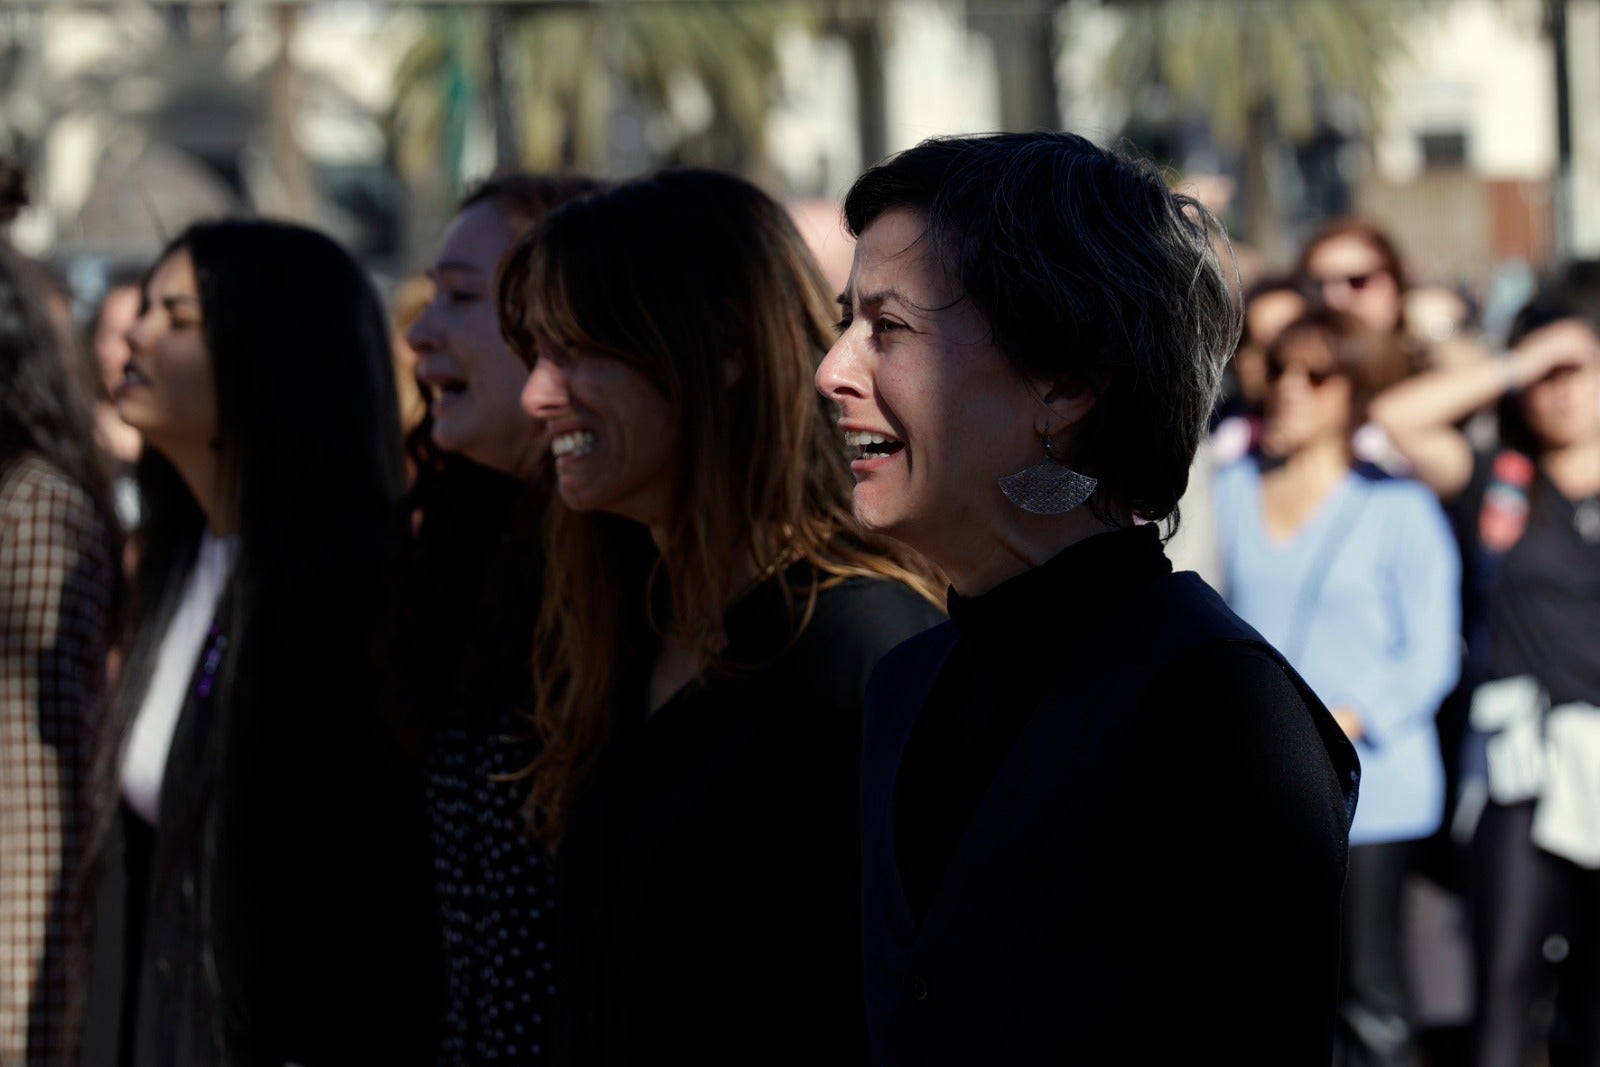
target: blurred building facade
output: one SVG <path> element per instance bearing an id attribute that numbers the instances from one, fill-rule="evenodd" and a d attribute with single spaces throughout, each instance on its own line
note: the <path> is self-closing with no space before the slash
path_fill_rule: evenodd
<path id="1" fill-rule="evenodd" d="M 13 0 L 0 10 L 0 150 L 20 152 L 38 174 L 38 206 L 13 232 L 19 244 L 58 255 L 146 256 L 189 218 L 241 207 L 314 221 L 348 242 L 378 271 L 397 276 L 418 265 L 462 184 L 532 150 L 541 116 L 593 106 L 575 95 L 569 107 L 523 98 L 553 76 L 534 23 L 507 23 L 565 5 L 489 5 L 480 21 L 440 22 L 476 5 L 426 5 L 395 0 L 237 0 L 224 4 L 143 3 L 136 0 Z M 1127 138 L 1206 188 L 1223 190 L 1218 205 L 1237 227 L 1245 220 L 1225 192 L 1259 182 L 1239 154 L 1220 143 L 1205 115 L 1179 110 L 1154 86 L 1131 93 L 1104 78 L 1104 62 L 1141 8 L 1140 0 L 830 0 L 774 6 L 763 20 L 748 20 L 763 0 L 746 0 L 744 33 L 770 37 L 744 77 L 765 95 L 753 144 L 717 135 L 715 111 L 740 97 L 698 58 L 670 78 L 629 56 L 651 53 L 651 22 L 626 23 L 626 0 L 594 6 L 589 65 L 609 70 L 605 143 L 585 156 L 576 118 L 563 114 L 565 159 L 618 175 L 658 161 L 736 165 L 784 197 L 836 197 L 871 159 L 936 134 L 1060 124 L 1104 142 Z M 1280 139 L 1267 160 L 1287 248 L 1322 216 L 1359 210 L 1390 228 L 1419 272 L 1433 280 L 1482 286 L 1500 264 L 1597 255 L 1600 245 L 1600 0 L 1438 0 L 1416 16 L 1403 51 L 1388 64 L 1383 109 L 1369 119 L 1335 93 L 1320 100 L 1312 136 Z M 430 137 L 402 146 L 396 101 L 408 90 L 438 111 Z M 419 41 L 442 33 L 438 63 L 418 82 Z M 474 37 L 472 58 L 456 60 L 461 32 Z M 1554 41 L 1565 40 L 1569 62 L 1559 64 Z M 657 18 L 671 3 L 639 4 Z"/>

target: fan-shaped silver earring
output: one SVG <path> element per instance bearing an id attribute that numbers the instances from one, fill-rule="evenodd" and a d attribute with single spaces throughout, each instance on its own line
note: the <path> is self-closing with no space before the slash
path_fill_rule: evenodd
<path id="1" fill-rule="evenodd" d="M 1097 479 L 1073 470 L 1055 458 L 1051 450 L 1051 442 L 1048 435 L 1045 439 L 1045 460 L 1023 470 L 998 479 L 1001 490 L 1009 501 L 1028 512 L 1041 515 L 1065 514 L 1080 506 L 1089 499 L 1098 484 Z"/>

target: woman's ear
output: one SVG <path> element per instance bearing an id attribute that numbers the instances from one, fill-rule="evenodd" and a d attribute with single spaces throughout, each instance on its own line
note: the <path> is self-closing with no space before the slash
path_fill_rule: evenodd
<path id="1" fill-rule="evenodd" d="M 723 388 L 730 388 L 739 382 L 743 377 L 744 369 L 741 363 L 736 359 L 730 356 L 722 359 L 722 382 Z"/>
<path id="2" fill-rule="evenodd" d="M 1036 390 L 1041 405 L 1036 417 L 1036 431 L 1044 436 L 1055 437 L 1070 433 L 1090 413 L 1097 401 L 1097 393 L 1085 384 L 1070 378 L 1057 381 L 1040 383 Z"/>

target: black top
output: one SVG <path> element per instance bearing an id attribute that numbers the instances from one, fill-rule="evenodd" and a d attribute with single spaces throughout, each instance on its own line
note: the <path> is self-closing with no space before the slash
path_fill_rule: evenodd
<path id="1" fill-rule="evenodd" d="M 122 806 L 97 857 L 81 1063 L 98 1067 L 275 1067 L 289 1061 L 310 1067 L 367 1062 L 406 1067 L 432 1067 L 438 1016 L 437 965 L 418 795 L 411 777 L 371 704 L 373 664 L 356 647 L 344 650 L 345 675 L 316 671 L 312 656 L 278 665 L 283 676 L 301 682 L 297 698 L 273 705 L 273 715 L 241 716 L 217 685 L 241 650 L 225 631 L 227 593 L 192 674 L 164 768 L 157 830 Z"/>
<path id="2" fill-rule="evenodd" d="M 1108 603 L 1131 587 L 1172 572 L 1154 525 L 1094 536 L 1067 548 L 1045 564 L 1005 582 L 979 597 L 963 597 L 952 587 L 948 593 L 948 613 L 961 635 L 914 730 L 896 788 L 896 842 L 905 890 L 914 912 L 921 915 L 964 825 L 1025 720 L 1060 668 L 1062 651 L 1091 631 L 1102 619 L 1090 606 Z"/>
<path id="3" fill-rule="evenodd" d="M 941 620 L 938 610 L 900 584 L 857 579 L 824 591 L 804 635 L 792 645 L 793 613 L 771 582 L 734 605 L 726 620 L 732 671 L 686 687 L 646 719 L 646 665 L 640 663 L 622 688 L 617 730 L 574 811 L 558 856 L 558 1062 L 566 1064 L 748 1063 L 778 1049 L 796 1062 L 843 1063 L 865 1059 L 857 928 L 857 775 L 861 693 L 880 655 L 905 638 Z M 810 573 L 797 566 L 789 580 L 803 590 Z"/>
<path id="4" fill-rule="evenodd" d="M 1476 681 L 1530 674 L 1546 689 L 1553 706 L 1578 700 L 1600 706 L 1600 641 L 1573 639 L 1576 634 L 1600 634 L 1600 500 L 1570 501 L 1546 474 L 1519 453 L 1479 454 L 1468 489 L 1453 503 L 1453 517 L 1467 565 L 1468 630 Z"/>
<path id="5" fill-rule="evenodd" d="M 886 657 L 870 684 L 863 764 L 863 917 L 865 996 L 876 1063 L 1187 1062 L 1214 1051 L 1235 1064 L 1326 1064 L 1331 1051 L 1337 972 L 1339 908 L 1358 767 L 1353 749 L 1297 674 L 1194 575 L 1171 575 L 1153 528 L 1096 535 L 981 598 L 951 598 L 952 624 L 915 638 Z"/>
<path id="6" fill-rule="evenodd" d="M 521 808 L 527 782 L 511 777 L 531 763 L 537 751 L 529 738 L 530 721 L 507 709 L 498 722 L 483 714 L 450 716 L 431 733 L 427 751 L 425 794 L 435 891 L 439 909 L 446 990 L 438 1067 L 472 1067 L 486 1063 L 531 1064 L 545 1061 L 552 1002 L 556 994 L 554 967 L 554 873 L 542 847 L 526 838 Z"/>

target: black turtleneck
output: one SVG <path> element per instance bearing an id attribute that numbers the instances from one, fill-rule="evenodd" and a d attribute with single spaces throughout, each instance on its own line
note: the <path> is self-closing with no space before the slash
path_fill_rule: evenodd
<path id="1" fill-rule="evenodd" d="M 896 788 L 896 853 L 913 913 L 923 914 L 963 828 L 1023 724 L 1061 668 L 1062 653 L 1104 621 L 1102 607 L 1132 596 L 1141 586 L 1172 572 L 1154 524 L 1096 535 L 1067 547 L 1052 559 L 977 596 L 964 597 L 952 587 L 948 593 L 948 612 L 961 635 L 912 734 Z"/>
<path id="2" fill-rule="evenodd" d="M 1339 902 L 1357 760 L 1330 717 L 1292 671 L 1193 576 L 1173 577 L 1155 529 L 1144 527 L 1097 534 L 979 597 L 948 596 L 952 627 L 909 642 L 883 662 L 875 675 L 863 761 L 863 959 L 875 1063 L 1179 1062 L 1209 1045 L 1237 1064 L 1327 1064 L 1331 1051 L 1337 981 Z M 1228 1026 L 1242 1004 L 1251 1005 L 1248 1026 Z M 1218 981 L 1219 959 L 1235 972 Z"/>

